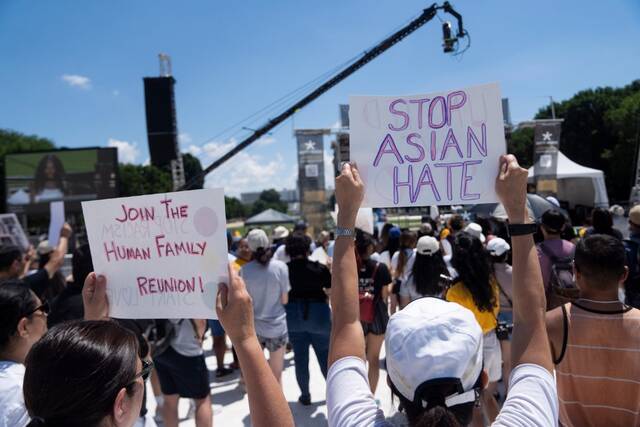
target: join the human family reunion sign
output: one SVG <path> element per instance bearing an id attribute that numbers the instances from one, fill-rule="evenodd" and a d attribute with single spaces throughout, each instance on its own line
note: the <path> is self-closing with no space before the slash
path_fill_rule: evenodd
<path id="1" fill-rule="evenodd" d="M 355 96 L 350 98 L 350 158 L 357 163 L 365 185 L 365 207 L 418 206 L 487 203 L 497 201 L 494 186 L 499 156 L 505 152 L 505 145 L 500 95 L 497 83 L 424 95 L 391 97 Z M 200 190 L 83 202 L 83 210 L 95 271 L 106 276 L 111 316 L 123 318 L 216 318 L 215 303 L 218 284 L 228 280 L 228 262 L 223 188 Z"/>

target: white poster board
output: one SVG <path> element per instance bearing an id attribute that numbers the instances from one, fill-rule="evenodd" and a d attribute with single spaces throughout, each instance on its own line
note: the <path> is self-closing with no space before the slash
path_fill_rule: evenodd
<path id="1" fill-rule="evenodd" d="M 365 196 L 362 207 L 395 207 L 487 203 L 498 202 L 493 185 L 498 172 L 499 156 L 505 153 L 506 147 L 499 86 L 494 83 L 449 91 L 422 95 L 386 97 L 378 96 L 350 96 L 350 160 L 356 162 L 365 184 Z"/>
<path id="2" fill-rule="evenodd" d="M 12 213 L 10 214 L 0 214 L 0 244 L 5 245 L 14 245 L 19 247 L 26 252 L 30 245 L 27 237 L 16 215 Z"/>
<path id="3" fill-rule="evenodd" d="M 111 318 L 181 318 L 216 319 L 215 302 L 219 282 L 228 282 L 228 265 L 224 195 L 222 188 L 198 190 L 84 202 L 82 206 L 95 272 L 106 276 Z"/>
<path id="4" fill-rule="evenodd" d="M 58 244 L 59 239 L 61 230 L 65 222 L 65 216 L 64 201 L 54 201 L 50 203 L 50 221 L 48 233 L 48 242 L 50 247 L 55 248 Z"/>

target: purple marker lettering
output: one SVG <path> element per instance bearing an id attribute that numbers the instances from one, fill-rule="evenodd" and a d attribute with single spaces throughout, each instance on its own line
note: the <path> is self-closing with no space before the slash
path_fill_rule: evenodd
<path id="1" fill-rule="evenodd" d="M 394 154 L 399 164 L 403 164 L 404 162 L 392 137 L 390 134 L 387 134 L 384 139 L 380 146 L 377 154 L 372 165 L 377 167 L 381 159 L 383 154 Z"/>
<path id="2" fill-rule="evenodd" d="M 423 99 L 419 99 L 409 100 L 410 103 L 418 104 L 418 129 L 422 129 L 423 123 L 423 104 L 427 103 L 430 99 L 429 98 L 425 98 Z"/>
<path id="3" fill-rule="evenodd" d="M 406 141 L 407 144 L 416 147 L 419 153 L 418 157 L 414 158 L 407 155 L 404 156 L 405 159 L 410 162 L 420 162 L 425 158 L 425 153 L 423 147 L 419 144 L 413 141 L 414 138 L 421 139 L 421 135 L 417 133 L 412 133 L 407 136 Z"/>
<path id="4" fill-rule="evenodd" d="M 447 97 L 448 114 L 447 117 L 447 126 L 451 126 L 452 114 L 453 110 L 461 108 L 465 104 L 467 99 L 467 94 L 463 91 L 455 91 L 448 94 Z M 454 99 L 457 95 L 462 98 L 456 103 L 454 103 Z"/>
<path id="5" fill-rule="evenodd" d="M 446 102 L 445 98 L 441 96 L 436 96 L 432 101 L 429 106 L 428 113 L 428 122 L 429 126 L 433 129 L 437 129 L 441 128 L 448 122 Z M 441 123 L 436 124 L 435 125 L 433 121 L 434 111 L 439 103 L 440 107 L 441 113 Z"/>
<path id="6" fill-rule="evenodd" d="M 420 192 L 422 185 L 429 185 L 436 200 L 436 201 L 440 201 L 441 197 L 433 179 L 432 173 L 429 164 L 425 164 L 420 175 L 418 182 L 417 188 L 415 191 L 414 198 L 412 202 L 416 201 Z"/>
<path id="7" fill-rule="evenodd" d="M 404 121 L 404 123 L 401 127 L 397 128 L 392 124 L 388 125 L 389 129 L 393 131 L 401 131 L 407 129 L 409 125 L 409 115 L 405 112 L 394 109 L 396 104 L 402 104 L 407 105 L 406 101 L 402 99 L 398 99 L 392 102 L 391 102 L 389 106 L 389 110 L 391 114 L 398 115 L 402 117 Z"/>
<path id="8" fill-rule="evenodd" d="M 440 163 L 434 164 L 435 167 L 442 168 L 447 168 L 446 174 L 447 178 L 447 198 L 450 202 L 453 198 L 452 193 L 452 173 L 451 169 L 454 167 L 462 167 L 464 163 L 458 162 L 454 163 Z"/>
<path id="9" fill-rule="evenodd" d="M 399 202 L 399 187 L 408 187 L 410 199 L 413 199 L 413 170 L 412 165 L 408 165 L 408 177 L 407 181 L 399 181 L 398 172 L 398 166 L 394 166 L 393 173 L 393 202 L 396 206 Z"/>
<path id="10" fill-rule="evenodd" d="M 463 154 L 456 139 L 454 134 L 453 129 L 450 128 L 447 133 L 440 157 L 440 160 L 444 160 L 447 154 L 447 152 L 450 147 L 454 147 L 458 154 L 461 159 L 463 158 Z"/>
<path id="11" fill-rule="evenodd" d="M 487 157 L 487 149 L 486 126 L 484 122 L 481 125 L 481 142 L 480 142 L 470 126 L 467 126 L 467 157 L 470 158 L 472 157 L 472 142 L 476 147 L 479 152 L 483 157 Z"/>
<path id="12" fill-rule="evenodd" d="M 431 130 L 430 147 L 430 151 L 431 161 L 435 161 L 436 159 L 436 131 Z"/>
<path id="13" fill-rule="evenodd" d="M 468 193 L 468 182 L 474 178 L 467 175 L 469 166 L 477 165 L 483 162 L 480 160 L 475 160 L 473 161 L 467 161 L 463 162 L 462 169 L 462 173 L 460 193 L 460 198 L 463 200 L 477 200 L 481 197 L 479 193 Z"/>

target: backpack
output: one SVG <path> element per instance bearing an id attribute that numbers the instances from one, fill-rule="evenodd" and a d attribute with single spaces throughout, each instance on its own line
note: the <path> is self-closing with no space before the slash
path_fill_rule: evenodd
<path id="1" fill-rule="evenodd" d="M 149 343 L 152 356 L 156 357 L 165 352 L 169 347 L 171 342 L 175 336 L 177 325 L 166 319 L 154 319 L 144 332 L 145 337 Z"/>
<path id="2" fill-rule="evenodd" d="M 636 308 L 640 306 L 640 240 L 635 238 L 632 238 L 623 240 L 625 251 L 627 265 L 629 269 L 629 274 L 624 284 L 625 290 L 625 303 Z"/>
<path id="3" fill-rule="evenodd" d="M 546 291 L 547 295 L 547 310 L 549 310 L 579 297 L 579 289 L 574 281 L 573 272 L 573 257 L 560 257 L 556 256 L 545 246 L 543 241 L 539 246 L 542 251 L 551 261 L 551 270 L 549 287 Z"/>

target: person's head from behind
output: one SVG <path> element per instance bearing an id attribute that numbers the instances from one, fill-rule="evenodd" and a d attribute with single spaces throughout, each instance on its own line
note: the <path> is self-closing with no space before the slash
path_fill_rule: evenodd
<path id="1" fill-rule="evenodd" d="M 409 230 L 403 230 L 400 235 L 399 244 L 399 248 L 404 250 L 405 249 L 412 249 L 415 247 L 417 240 L 417 233 L 413 231 Z"/>
<path id="2" fill-rule="evenodd" d="M 542 215 L 541 220 L 541 228 L 543 235 L 545 239 L 555 238 L 559 238 L 564 228 L 566 223 L 566 219 L 564 215 L 559 211 L 555 209 L 549 209 Z"/>
<path id="3" fill-rule="evenodd" d="M 394 227 L 392 223 L 386 222 L 383 226 L 380 232 L 379 239 L 383 247 L 386 247 L 388 241 L 389 233 L 390 229 Z"/>
<path id="4" fill-rule="evenodd" d="M 634 205 L 629 211 L 628 221 L 629 225 L 629 231 L 633 234 L 640 234 L 640 205 Z"/>
<path id="5" fill-rule="evenodd" d="M 51 182 L 55 183 L 56 188 L 62 188 L 65 174 L 64 166 L 58 157 L 52 154 L 49 154 L 42 157 L 36 169 L 35 176 L 35 183 L 36 191 L 39 192 L 44 188 L 47 182 Z"/>
<path id="6" fill-rule="evenodd" d="M 387 363 L 388 381 L 393 393 L 401 402 L 411 427 L 426 426 L 464 426 L 470 423 L 474 407 L 481 389 L 486 385 L 487 377 L 483 372 L 482 331 L 471 311 L 459 305 L 436 298 L 427 297 L 416 300 L 392 316 L 388 323 L 385 340 Z"/>
<path id="7" fill-rule="evenodd" d="M 440 249 L 440 245 L 437 239 L 431 236 L 423 236 L 417 242 L 415 259 L 411 273 L 411 277 L 418 293 L 425 296 L 436 296 L 441 294 L 443 290 L 441 283 L 441 275 L 448 275 L 448 271 Z"/>
<path id="8" fill-rule="evenodd" d="M 26 284 L 18 280 L 10 280 L 0 285 L 0 358 L 13 360 L 22 364 L 30 348 L 40 339 L 47 330 L 47 319 L 48 305 L 43 305 L 40 300 L 29 288 Z"/>
<path id="9" fill-rule="evenodd" d="M 288 236 L 285 242 L 285 250 L 287 254 L 292 259 L 306 258 L 310 252 L 311 241 L 310 237 L 302 232 L 294 232 Z"/>
<path id="10" fill-rule="evenodd" d="M 150 365 L 140 359 L 137 339 L 133 333 L 111 321 L 77 321 L 63 324 L 52 329 L 32 348 L 27 358 L 23 389 L 26 407 L 33 421 L 30 425 L 77 427 L 107 426 L 128 427 L 134 425 L 141 409 L 145 379 L 150 371 Z"/>
<path id="11" fill-rule="evenodd" d="M 384 250 L 389 251 L 389 255 L 392 256 L 400 247 L 400 238 L 402 233 L 399 227 L 394 226 L 389 229 L 387 240 L 387 243 Z"/>
<path id="12" fill-rule="evenodd" d="M 613 219 L 611 214 L 608 209 L 600 208 L 596 208 L 592 211 L 591 218 L 591 222 L 595 233 L 603 234 L 610 232 L 613 226 Z"/>
<path id="13" fill-rule="evenodd" d="M 491 271 L 488 257 L 480 239 L 466 232 L 456 233 L 451 262 L 452 267 L 458 272 L 458 278 L 470 292 L 476 305 L 480 311 L 491 311 L 496 302 L 495 297 L 494 290 L 491 284 Z"/>
<path id="14" fill-rule="evenodd" d="M 576 246 L 574 263 L 577 283 L 582 292 L 591 290 L 598 292 L 617 291 L 619 285 L 626 279 L 628 272 L 626 265 L 625 249 L 622 242 L 615 238 L 607 235 L 596 234 L 580 240 Z"/>
<path id="15" fill-rule="evenodd" d="M 464 220 L 462 216 L 457 214 L 450 216 L 448 223 L 448 226 L 451 231 L 452 235 L 464 229 Z"/>
<path id="16" fill-rule="evenodd" d="M 510 251 L 510 246 L 505 240 L 501 238 L 496 237 L 487 242 L 486 249 L 489 254 L 490 258 L 492 264 L 500 264 L 506 262 Z"/>
<path id="17" fill-rule="evenodd" d="M 355 246 L 356 253 L 360 260 L 368 260 L 373 253 L 375 249 L 375 241 L 371 235 L 359 229 L 356 229 Z"/>
<path id="18" fill-rule="evenodd" d="M 252 229 L 248 234 L 246 239 L 254 260 L 263 265 L 267 265 L 271 257 L 271 251 L 268 237 L 264 230 L 260 229 Z"/>
<path id="19" fill-rule="evenodd" d="M 83 286 L 85 279 L 93 270 L 92 258 L 89 245 L 90 244 L 86 243 L 79 246 L 74 250 L 72 260 L 72 274 L 74 283 L 78 286 Z"/>
<path id="20" fill-rule="evenodd" d="M 331 238 L 331 236 L 329 232 L 325 230 L 323 230 L 318 234 L 318 238 L 317 240 L 320 246 L 321 246 L 326 249 L 328 246 L 330 242 Z"/>
<path id="21" fill-rule="evenodd" d="M 242 259 L 246 261 L 250 261 L 252 257 L 252 252 L 248 244 L 248 242 L 247 238 L 241 238 L 238 242 L 238 244 L 236 254 L 237 257 Z"/>
<path id="22" fill-rule="evenodd" d="M 21 250 L 17 246 L 11 245 L 4 245 L 0 247 L 0 274 L 7 278 L 18 278 L 22 273 L 24 266 L 24 258 Z"/>

